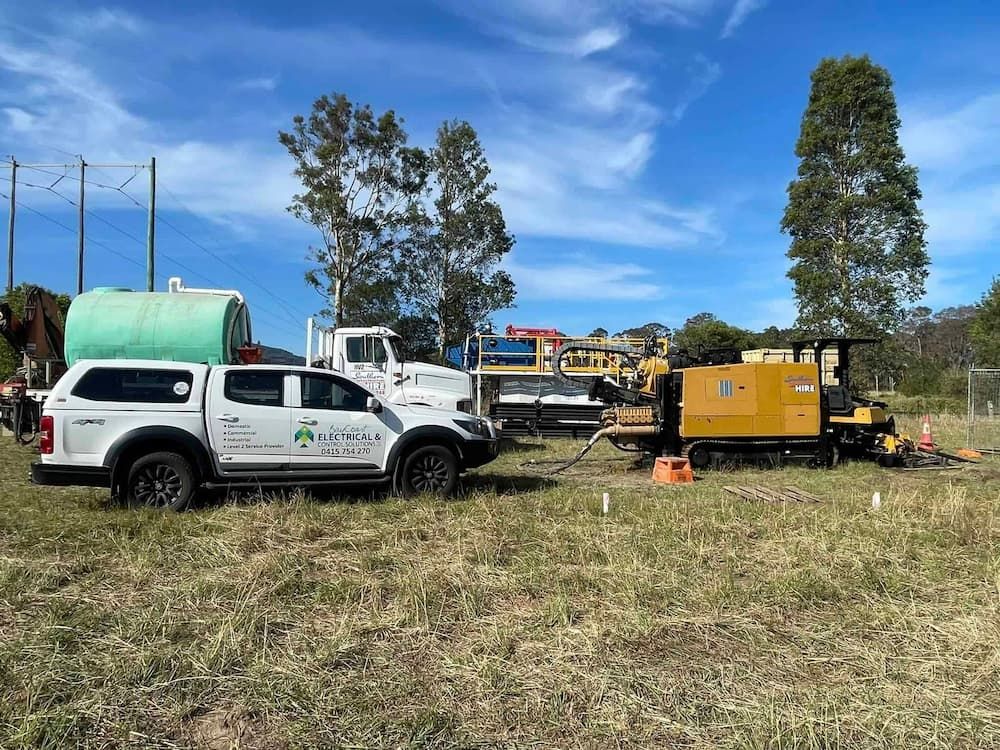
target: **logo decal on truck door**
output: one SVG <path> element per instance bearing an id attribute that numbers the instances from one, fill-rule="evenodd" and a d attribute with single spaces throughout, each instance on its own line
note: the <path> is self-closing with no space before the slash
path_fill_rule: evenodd
<path id="1" fill-rule="evenodd" d="M 350 375 L 353 379 L 370 391 L 378 395 L 385 395 L 385 375 L 380 368 L 369 365 L 355 365 Z"/>
<path id="2" fill-rule="evenodd" d="M 363 457 L 377 456 L 383 450 L 385 437 L 384 431 L 380 429 L 362 425 L 334 425 L 329 427 L 327 432 L 318 432 L 316 444 L 322 455 L 330 456 Z"/>
<path id="3" fill-rule="evenodd" d="M 301 426 L 294 434 L 294 439 L 300 444 L 299 448 L 307 448 L 314 440 L 314 433 L 306 426 Z"/>

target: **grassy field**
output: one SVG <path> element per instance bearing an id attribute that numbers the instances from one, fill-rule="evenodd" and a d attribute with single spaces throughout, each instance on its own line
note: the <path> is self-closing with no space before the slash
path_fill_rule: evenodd
<path id="1" fill-rule="evenodd" d="M 101 490 L 31 488 L 24 479 L 32 454 L 4 443 L 0 467 L 0 747 L 617 747 L 1000 747 L 1000 461 L 958 471 L 898 472 L 858 463 L 831 470 L 704 472 L 693 487 L 655 486 L 621 454 L 605 448 L 553 482 L 525 463 L 570 456 L 579 443 L 525 441 L 467 480 L 464 497 L 450 501 L 291 496 L 215 503 L 183 514 L 161 515 L 109 507 Z M 820 504 L 761 505 L 725 496 L 723 484 L 798 485 L 824 499 Z M 959 448 L 962 425 L 935 423 L 940 442 Z M 609 516 L 600 511 L 603 491 L 612 494 Z M 874 512 L 870 495 L 880 490 L 883 507 Z"/>

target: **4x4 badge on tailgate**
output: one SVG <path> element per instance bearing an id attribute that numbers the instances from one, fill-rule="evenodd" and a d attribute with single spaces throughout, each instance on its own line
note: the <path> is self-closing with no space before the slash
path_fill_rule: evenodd
<path id="1" fill-rule="evenodd" d="M 90 418 L 88 419 L 78 419 L 73 421 L 72 424 L 77 425 L 86 425 L 90 424 L 103 425 L 105 424 L 106 420 L 102 418 Z"/>

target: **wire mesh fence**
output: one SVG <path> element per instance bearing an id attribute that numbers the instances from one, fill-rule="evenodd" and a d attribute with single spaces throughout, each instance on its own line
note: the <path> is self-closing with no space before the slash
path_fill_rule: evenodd
<path id="1" fill-rule="evenodd" d="M 968 444 L 970 448 L 985 452 L 1000 452 L 1000 369 L 970 369 L 968 389 Z"/>

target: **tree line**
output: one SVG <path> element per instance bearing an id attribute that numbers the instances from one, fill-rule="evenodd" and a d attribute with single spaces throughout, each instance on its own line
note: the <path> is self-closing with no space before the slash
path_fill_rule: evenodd
<path id="1" fill-rule="evenodd" d="M 857 385 L 866 390 L 898 390 L 907 395 L 963 397 L 966 393 L 968 369 L 973 366 L 1000 368 L 1000 278 L 996 278 L 978 303 L 943 308 L 935 312 L 927 306 L 917 306 L 907 310 L 896 330 L 884 338 L 880 346 L 859 348 L 854 376 Z M 639 338 L 669 338 L 671 345 L 694 353 L 714 349 L 788 349 L 793 341 L 811 338 L 815 334 L 798 325 L 787 328 L 771 326 L 761 331 L 754 331 L 727 323 L 708 311 L 689 317 L 682 326 L 672 329 L 664 323 L 652 322 L 610 333 L 607 328 L 599 327 L 590 332 L 591 337 Z"/>
<path id="2" fill-rule="evenodd" d="M 887 383 L 916 394 L 955 391 L 969 365 L 1000 367 L 1000 280 L 995 280 L 979 302 L 934 311 L 920 304 L 930 264 L 916 167 L 908 164 L 898 138 L 900 123 L 890 73 L 866 56 L 822 59 L 811 75 L 811 87 L 794 151 L 799 161 L 779 228 L 791 238 L 787 254 L 798 314 L 793 328 L 752 331 L 729 324 L 709 312 L 698 313 L 675 330 L 657 322 L 617 332 L 620 337 L 666 336 L 681 348 L 786 348 L 792 339 L 835 336 L 878 338 L 882 344 L 858 350 L 854 383 L 871 387 Z M 445 346 L 489 325 L 490 314 L 513 305 L 516 288 L 500 263 L 514 245 L 490 180 L 490 168 L 476 131 L 464 120 L 442 122 L 429 148 L 409 146 L 403 120 L 390 109 L 377 115 L 370 106 L 353 103 L 342 93 L 317 98 L 308 116 L 294 116 L 291 129 L 277 136 L 292 158 L 303 189 L 293 197 L 288 211 L 317 230 L 318 241 L 308 249 L 307 284 L 319 293 L 325 305 L 320 313 L 338 326 L 389 324 L 401 334 L 412 355 L 443 357 Z"/>
<path id="3" fill-rule="evenodd" d="M 308 116 L 295 115 L 290 132 L 279 131 L 279 139 L 293 159 L 303 190 L 293 198 L 288 211 L 317 229 L 320 241 L 307 252 L 313 266 L 306 274 L 306 282 L 320 294 L 327 306 L 320 313 L 338 326 L 391 325 L 401 334 L 414 356 L 435 353 L 442 359 L 446 345 L 485 325 L 491 313 L 512 306 L 516 292 L 511 277 L 498 265 L 515 244 L 494 195 L 497 186 L 490 181 L 490 168 L 475 129 L 466 121 L 448 120 L 438 128 L 434 144 L 427 149 L 409 146 L 403 122 L 391 109 L 377 116 L 369 105 L 357 105 L 340 93 L 318 98 Z"/>

